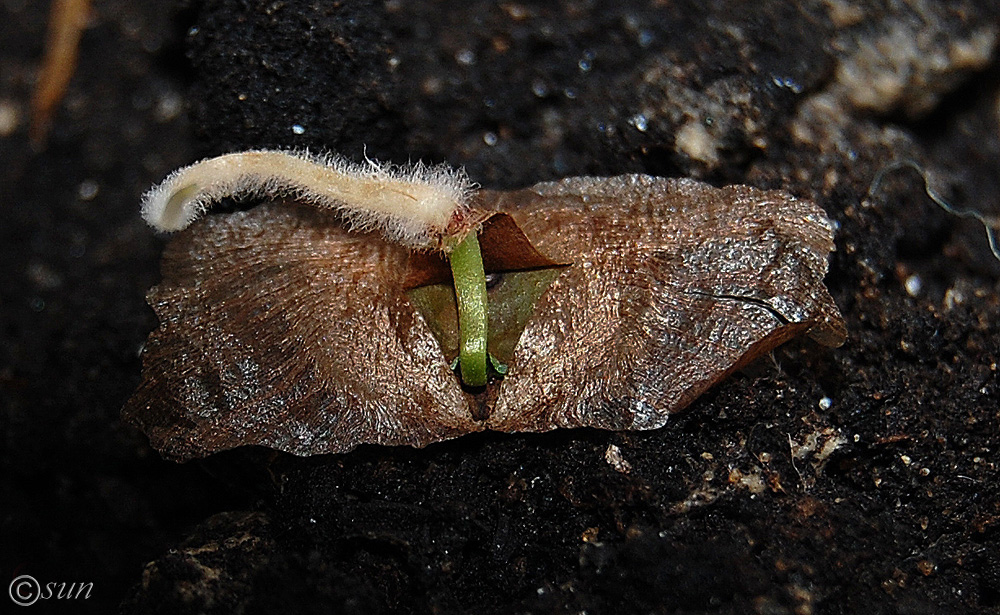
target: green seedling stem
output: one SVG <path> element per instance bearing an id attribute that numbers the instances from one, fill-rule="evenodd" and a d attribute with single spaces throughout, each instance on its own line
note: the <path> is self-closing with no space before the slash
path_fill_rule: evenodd
<path id="1" fill-rule="evenodd" d="M 476 232 L 470 232 L 466 237 L 451 253 L 450 262 L 457 302 L 460 337 L 459 367 L 462 381 L 469 387 L 484 387 L 487 382 L 487 324 L 488 320 L 486 280 L 481 251 Z"/>

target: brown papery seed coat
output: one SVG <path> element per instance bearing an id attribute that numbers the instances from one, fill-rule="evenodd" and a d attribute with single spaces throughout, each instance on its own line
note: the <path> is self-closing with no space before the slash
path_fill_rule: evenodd
<path id="1" fill-rule="evenodd" d="M 781 192 L 734 186 L 718 189 L 694 181 L 623 175 L 615 178 L 573 178 L 512 192 L 481 192 L 478 206 L 508 213 L 540 253 L 566 266 L 538 302 L 516 346 L 507 377 L 477 396 L 463 390 L 428 326 L 406 295 L 412 253 L 375 235 L 346 232 L 333 214 L 290 204 L 267 204 L 246 212 L 206 217 L 172 240 L 163 258 L 163 282 L 148 295 L 161 323 L 144 349 L 144 380 L 124 410 L 125 419 L 139 426 L 164 455 L 184 460 L 243 445 L 262 445 L 300 455 L 343 452 L 363 443 L 423 445 L 484 429 L 512 432 L 586 426 L 610 429 L 655 429 L 714 384 L 755 357 L 804 332 L 830 347 L 845 340 L 844 323 L 823 283 L 833 230 L 820 208 Z"/>

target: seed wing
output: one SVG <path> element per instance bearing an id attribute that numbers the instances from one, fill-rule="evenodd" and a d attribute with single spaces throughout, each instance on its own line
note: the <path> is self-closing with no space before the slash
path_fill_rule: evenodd
<path id="1" fill-rule="evenodd" d="M 666 180 L 641 175 L 610 178 L 574 178 L 513 193 L 491 193 L 496 206 L 510 213 L 540 252 L 559 262 L 571 262 L 541 298 L 518 343 L 488 425 L 500 431 L 543 431 L 559 427 L 590 426 L 611 429 L 646 429 L 658 427 L 712 385 L 757 356 L 805 331 L 827 345 L 840 345 L 846 336 L 842 319 L 823 283 L 832 244 L 832 226 L 818 207 L 780 192 L 766 192 L 743 186 L 718 189 L 691 180 Z"/>
<path id="2" fill-rule="evenodd" d="M 141 428 L 164 455 L 187 460 L 242 445 L 261 445 L 300 455 L 346 451 L 362 443 L 423 445 L 483 428 L 471 419 L 467 400 L 423 319 L 415 312 L 402 290 L 407 268 L 407 251 L 372 234 L 347 232 L 336 216 L 301 205 L 263 205 L 247 212 L 207 217 L 172 239 L 163 257 L 163 283 L 151 290 L 148 299 L 161 321 L 143 351 L 143 381 L 122 412 L 125 419 Z"/>

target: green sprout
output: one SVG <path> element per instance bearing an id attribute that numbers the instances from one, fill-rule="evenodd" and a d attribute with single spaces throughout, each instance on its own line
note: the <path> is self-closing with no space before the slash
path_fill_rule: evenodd
<path id="1" fill-rule="evenodd" d="M 506 366 L 490 356 L 487 349 L 488 323 L 487 293 L 485 272 L 479 242 L 476 232 L 470 232 L 466 237 L 450 254 L 450 261 L 457 304 L 460 338 L 458 364 L 462 381 L 468 386 L 476 388 L 485 386 L 487 382 L 487 368 L 489 364 L 500 377 L 506 373 Z"/>

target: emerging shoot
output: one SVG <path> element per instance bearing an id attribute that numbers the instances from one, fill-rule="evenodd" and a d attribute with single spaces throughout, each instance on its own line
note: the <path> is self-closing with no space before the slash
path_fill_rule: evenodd
<path id="1" fill-rule="evenodd" d="M 453 276 L 458 312 L 460 339 L 459 368 L 463 382 L 470 387 L 484 387 L 487 381 L 487 294 L 485 274 L 480 247 L 476 233 L 472 231 L 450 254 L 450 264 Z"/>
<path id="2" fill-rule="evenodd" d="M 176 171 L 143 196 L 142 217 L 156 230 L 170 232 L 183 230 L 203 214 L 211 204 L 227 197 L 291 198 L 341 213 L 352 231 L 378 230 L 391 241 L 413 248 L 448 249 L 447 239 L 463 235 L 468 229 L 463 226 L 474 187 L 464 172 L 444 165 L 429 166 L 419 163 L 403 167 L 368 161 L 366 165 L 356 164 L 335 156 L 319 156 L 304 152 L 259 150 L 225 155 L 204 160 Z"/>

